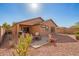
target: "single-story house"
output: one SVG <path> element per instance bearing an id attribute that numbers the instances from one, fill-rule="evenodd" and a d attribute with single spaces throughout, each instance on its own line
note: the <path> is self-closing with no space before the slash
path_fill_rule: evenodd
<path id="1" fill-rule="evenodd" d="M 13 33 L 15 37 L 16 36 L 18 35 L 18 32 L 22 31 L 29 32 L 33 34 L 35 34 L 35 32 L 39 32 L 41 36 L 42 35 L 48 35 L 48 33 L 52 31 L 55 32 L 55 30 L 57 26 L 53 20 L 51 19 L 50 19 L 46 21 L 41 18 L 42 17 L 36 17 L 38 18 L 34 18 L 26 20 L 19 22 L 18 22 L 14 25 L 12 29 L 13 29 Z"/>

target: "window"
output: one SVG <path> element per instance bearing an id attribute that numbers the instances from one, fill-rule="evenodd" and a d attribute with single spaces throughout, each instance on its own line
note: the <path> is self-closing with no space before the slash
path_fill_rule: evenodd
<path id="1" fill-rule="evenodd" d="M 42 28 L 48 31 L 49 30 L 48 26 L 43 25 Z"/>

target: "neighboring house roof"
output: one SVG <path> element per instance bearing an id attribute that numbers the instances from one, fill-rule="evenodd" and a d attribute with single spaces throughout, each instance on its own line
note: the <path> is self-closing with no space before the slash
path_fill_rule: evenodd
<path id="1" fill-rule="evenodd" d="M 42 21 L 45 21 L 40 17 L 36 17 L 38 18 L 34 18 L 22 21 L 15 23 L 18 24 L 26 22 L 30 22 L 33 21 L 31 24 L 33 25 L 38 23 Z M 36 21 L 37 20 L 39 21 Z M 35 21 L 35 22 L 34 23 L 34 21 Z"/>

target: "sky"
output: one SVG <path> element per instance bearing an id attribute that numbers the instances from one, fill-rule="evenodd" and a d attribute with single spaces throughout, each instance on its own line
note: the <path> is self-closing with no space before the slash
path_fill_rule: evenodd
<path id="1" fill-rule="evenodd" d="M 79 22 L 79 4 L 77 3 L 45 3 L 41 4 L 40 2 L 40 4 L 26 3 L 22 4 L 24 3 L 0 3 L 0 25 L 1 25 L 5 22 L 9 23 L 10 24 L 14 23 L 12 22 L 17 22 L 30 19 L 33 18 L 40 17 L 44 19 L 45 20 L 52 19 L 58 26 L 63 27 L 69 27 L 73 25 L 77 22 Z"/>

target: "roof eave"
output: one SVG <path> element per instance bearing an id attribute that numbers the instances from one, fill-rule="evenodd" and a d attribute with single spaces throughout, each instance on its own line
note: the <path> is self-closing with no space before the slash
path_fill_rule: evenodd
<path id="1" fill-rule="evenodd" d="M 34 18 L 22 21 L 15 23 L 17 24 L 27 21 L 29 21 L 37 19 L 42 19 L 40 20 L 45 21 L 40 17 L 36 17 L 38 18 Z"/>
<path id="2" fill-rule="evenodd" d="M 47 20 L 49 21 L 53 21 L 51 22 L 54 23 L 57 28 L 59 26 L 51 19 Z"/>

